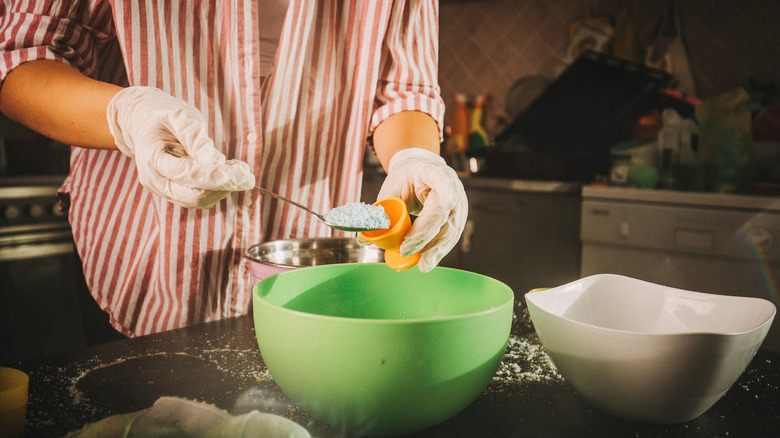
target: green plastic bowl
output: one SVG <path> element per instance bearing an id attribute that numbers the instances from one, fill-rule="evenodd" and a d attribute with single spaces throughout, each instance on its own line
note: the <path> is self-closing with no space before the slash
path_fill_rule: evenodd
<path id="1" fill-rule="evenodd" d="M 417 270 L 394 271 L 384 264 L 362 264 L 325 265 L 303 268 L 273 275 L 254 285 L 254 319 L 259 349 L 270 373 L 281 390 L 295 403 L 313 417 L 345 431 L 367 435 L 396 435 L 414 432 L 438 424 L 461 411 L 476 399 L 492 379 L 503 357 L 511 328 L 514 294 L 508 286 L 494 279 L 470 272 L 439 267 L 428 273 Z"/>

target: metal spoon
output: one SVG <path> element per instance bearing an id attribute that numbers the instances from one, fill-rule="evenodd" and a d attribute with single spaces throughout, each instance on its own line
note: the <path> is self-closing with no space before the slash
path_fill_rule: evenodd
<path id="1" fill-rule="evenodd" d="M 317 217 L 318 220 L 329 227 L 339 230 L 351 232 L 357 232 L 374 231 L 382 228 L 365 228 L 345 226 L 345 225 L 329 223 L 322 214 L 316 212 L 303 205 L 282 196 L 269 190 L 258 186 L 254 186 L 254 189 L 300 208 Z M 180 148 L 168 145 L 164 147 L 163 151 L 171 155 L 179 158 L 183 158 L 187 157 L 186 152 Z"/>

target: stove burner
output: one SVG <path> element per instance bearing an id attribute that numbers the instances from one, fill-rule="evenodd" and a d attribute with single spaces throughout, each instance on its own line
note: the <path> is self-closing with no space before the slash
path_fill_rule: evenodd
<path id="1" fill-rule="evenodd" d="M 40 230 L 65 228 L 69 227 L 66 212 L 59 208 L 57 194 L 58 186 L 17 186 L 15 187 L 0 187 L 0 235 L 15 234 Z"/>

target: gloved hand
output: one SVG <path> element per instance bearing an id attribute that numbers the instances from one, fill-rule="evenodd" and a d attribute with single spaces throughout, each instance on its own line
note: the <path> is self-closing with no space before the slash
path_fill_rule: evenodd
<path id="1" fill-rule="evenodd" d="M 405 201 L 410 214 L 418 215 L 400 247 L 401 255 L 406 256 L 422 251 L 420 260 L 417 265 L 420 271 L 425 272 L 432 270 L 457 243 L 464 228 L 468 212 L 468 202 L 464 188 L 455 171 L 447 165 L 443 158 L 432 152 L 421 148 L 412 148 L 399 151 L 392 158 L 388 167 L 388 174 L 379 192 L 378 199 L 393 196 L 397 196 Z M 358 236 L 359 244 L 369 244 L 366 240 Z"/>
<path id="2" fill-rule="evenodd" d="M 110 130 L 120 151 L 129 157 L 135 159 L 139 180 L 142 186 L 153 193 L 181 206 L 189 208 L 209 208 L 232 192 L 251 189 L 256 182 L 247 163 L 237 160 L 229 160 L 215 147 L 213 142 L 208 136 L 204 117 L 196 108 L 155 88 L 134 86 L 124 89 L 115 95 L 108 105 L 107 116 Z M 162 150 L 169 145 L 184 150 L 188 157 L 180 158 L 169 155 Z"/>

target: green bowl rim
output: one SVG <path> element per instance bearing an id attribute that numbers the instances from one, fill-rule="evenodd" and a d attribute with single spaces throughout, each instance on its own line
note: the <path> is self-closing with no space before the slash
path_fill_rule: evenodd
<path id="1" fill-rule="evenodd" d="M 252 294 L 253 306 L 262 305 L 280 310 L 285 313 L 300 317 L 338 321 L 348 321 L 358 324 L 375 324 L 379 323 L 386 324 L 393 324 L 428 323 L 475 318 L 489 314 L 499 312 L 508 306 L 513 309 L 515 300 L 514 292 L 509 286 L 497 279 L 478 273 L 446 267 L 436 266 L 434 270 L 443 270 L 465 272 L 471 275 L 479 276 L 503 286 L 504 290 L 508 292 L 508 299 L 501 304 L 482 311 L 434 318 L 420 318 L 398 319 L 376 318 L 354 318 L 338 316 L 321 315 L 289 309 L 279 305 L 271 303 L 258 295 L 256 290 L 261 282 L 282 275 L 294 274 L 298 269 L 281 272 L 271 275 L 256 283 L 252 288 Z M 365 265 L 385 265 L 385 263 L 347 263 L 311 266 L 299 269 L 333 268 L 334 266 Z"/>

